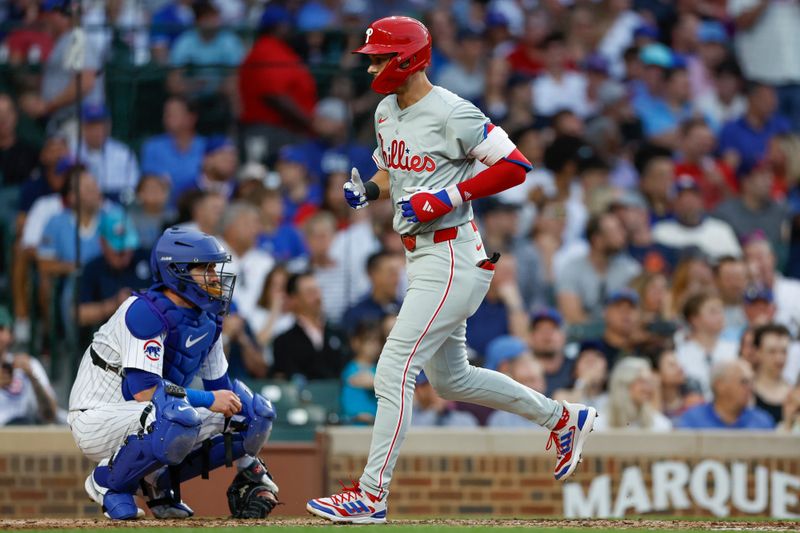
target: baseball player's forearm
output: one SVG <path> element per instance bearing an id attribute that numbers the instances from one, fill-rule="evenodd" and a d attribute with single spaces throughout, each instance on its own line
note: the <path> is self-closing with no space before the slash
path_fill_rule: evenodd
<path id="1" fill-rule="evenodd" d="M 367 200 L 386 199 L 390 198 L 390 184 L 389 171 L 381 169 L 376 172 L 376 174 L 365 184 Z"/>

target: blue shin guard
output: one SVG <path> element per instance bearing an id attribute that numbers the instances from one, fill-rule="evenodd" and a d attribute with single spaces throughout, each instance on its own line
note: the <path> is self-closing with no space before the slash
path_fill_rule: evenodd
<path id="1" fill-rule="evenodd" d="M 193 448 L 199 435 L 201 420 L 196 410 L 186 401 L 183 389 L 163 381 L 157 388 L 151 401 L 156 410 L 155 420 L 146 430 L 129 436 L 107 465 L 98 466 L 91 475 L 94 489 L 101 496 L 104 510 L 111 519 L 125 519 L 136 518 L 138 510 L 133 497 L 143 477 L 164 465 L 176 465 L 183 461 Z M 148 406 L 142 414 L 142 423 L 143 427 L 152 407 Z"/>
<path id="2" fill-rule="evenodd" d="M 257 456 L 269 437 L 275 412 L 269 400 L 260 395 L 254 393 L 245 385 L 237 380 L 233 382 L 232 390 L 240 397 L 242 404 L 240 415 L 244 417 L 244 421 L 232 422 L 228 426 L 234 431 L 226 431 L 204 441 L 201 446 L 193 451 L 176 467 L 158 477 L 156 487 L 161 490 L 171 489 L 179 495 L 178 488 L 180 483 L 201 475 L 206 479 L 209 472 L 224 465 L 231 466 L 234 461 L 246 455 Z"/>

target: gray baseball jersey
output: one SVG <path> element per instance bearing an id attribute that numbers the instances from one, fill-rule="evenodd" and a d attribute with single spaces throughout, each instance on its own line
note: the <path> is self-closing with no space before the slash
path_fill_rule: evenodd
<path id="1" fill-rule="evenodd" d="M 378 146 L 372 155 L 377 167 L 390 173 L 391 197 L 395 205 L 394 228 L 399 234 L 418 234 L 461 225 L 473 218 L 471 205 L 468 201 L 444 216 L 426 224 L 409 222 L 402 217 L 396 204 L 399 199 L 410 194 L 405 188 L 418 187 L 438 189 L 459 183 L 473 177 L 475 157 L 470 152 L 486 138 L 486 127 L 490 121 L 476 106 L 443 88 L 436 86 L 418 102 L 404 109 L 400 109 L 395 94 L 387 96 L 378 105 L 375 114 L 375 127 Z"/>
<path id="2" fill-rule="evenodd" d="M 498 372 L 469 365 L 465 341 L 467 318 L 475 312 L 489 289 L 494 271 L 476 266 L 487 257 L 477 227 L 470 223 L 472 212 L 469 202 L 428 224 L 411 223 L 402 218 L 396 203 L 411 187 L 444 188 L 472 178 L 475 159 L 491 164 L 510 154 L 515 148 L 502 130 L 490 126 L 489 121 L 475 106 L 442 88 L 436 87 L 411 107 L 399 110 L 394 94 L 384 99 L 377 108 L 375 123 L 379 145 L 373 156 L 378 166 L 390 173 L 392 199 L 395 204 L 394 228 L 400 233 L 417 234 L 415 250 L 406 252 L 409 287 L 396 322 L 384 346 L 377 365 L 375 388 L 378 405 L 367 464 L 360 485 L 373 494 L 383 495 L 388 490 L 394 466 L 411 419 L 415 381 L 422 368 L 438 394 L 447 399 L 465 401 L 510 411 L 551 429 L 558 422 L 562 409 L 558 403 Z M 436 243 L 431 230 L 458 227 L 455 239 Z"/>

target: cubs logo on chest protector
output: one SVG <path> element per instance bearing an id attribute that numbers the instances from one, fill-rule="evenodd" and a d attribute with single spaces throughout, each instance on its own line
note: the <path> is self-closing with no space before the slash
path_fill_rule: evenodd
<path id="1" fill-rule="evenodd" d="M 162 377 L 178 385 L 188 386 L 198 371 L 221 332 L 222 317 L 194 308 L 185 308 L 177 306 L 162 293 L 158 291 L 149 290 L 142 293 L 136 293 L 138 299 L 131 305 L 126 314 L 126 324 L 131 333 L 138 338 L 148 338 L 166 332 L 166 337 L 163 343 L 163 366 Z M 155 355 L 155 346 L 149 346 L 151 361 Z"/>

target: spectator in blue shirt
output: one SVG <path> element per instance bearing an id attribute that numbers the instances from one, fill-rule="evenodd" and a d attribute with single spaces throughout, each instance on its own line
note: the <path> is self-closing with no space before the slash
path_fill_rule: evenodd
<path id="1" fill-rule="evenodd" d="M 326 176 L 335 172 L 350 172 L 351 167 L 357 167 L 362 177 L 371 176 L 378 170 L 372 158 L 372 150 L 349 139 L 350 113 L 346 103 L 338 98 L 325 98 L 318 103 L 315 109 L 312 124 L 315 137 L 303 143 L 293 146 L 308 167 L 312 183 L 321 183 Z"/>
<path id="2" fill-rule="evenodd" d="M 63 211 L 53 216 L 46 225 L 37 252 L 37 259 L 40 275 L 40 291 L 46 295 L 50 294 L 54 278 L 68 275 L 74 272 L 76 267 L 76 224 L 80 238 L 80 253 L 79 264 L 84 265 L 102 254 L 98 230 L 98 217 L 104 200 L 98 184 L 94 177 L 84 166 L 79 165 L 70 170 L 69 178 L 61 192 L 65 207 Z M 68 318 L 70 307 L 69 303 L 73 288 L 73 281 L 70 277 L 62 290 L 60 297 L 63 315 Z M 79 210 L 75 211 L 76 201 L 74 190 L 76 180 L 78 182 Z"/>
<path id="3" fill-rule="evenodd" d="M 382 320 L 385 316 L 397 314 L 402 303 L 398 298 L 398 289 L 400 281 L 401 263 L 397 255 L 384 251 L 380 251 L 370 256 L 367 261 L 366 268 L 371 285 L 371 291 L 345 312 L 342 324 L 349 330 L 359 323 L 365 320 Z"/>
<path id="4" fill-rule="evenodd" d="M 194 23 L 194 13 L 191 6 L 193 0 L 175 0 L 169 2 L 154 13 L 151 22 L 151 32 L 150 37 L 152 54 L 155 60 L 160 63 L 166 63 L 168 58 L 170 48 L 178 37 Z"/>
<path id="5" fill-rule="evenodd" d="M 718 146 L 721 154 L 731 168 L 754 168 L 767 154 L 768 143 L 772 137 L 788 132 L 790 128 L 788 120 L 777 113 L 778 103 L 775 89 L 770 86 L 756 82 L 750 82 L 746 87 L 747 99 L 747 109 L 742 117 L 724 125 L 720 133 Z"/>
<path id="6" fill-rule="evenodd" d="M 684 429 L 724 429 L 773 430 L 776 422 L 767 412 L 757 407 L 751 407 L 753 396 L 753 372 L 751 366 L 745 361 L 741 359 L 721 362 L 713 367 L 711 377 L 711 384 L 714 397 L 712 401 L 692 408 L 685 412 L 678 421 L 678 427 Z"/>
<path id="7" fill-rule="evenodd" d="M 641 119 L 645 135 L 648 139 L 663 145 L 674 146 L 677 140 L 678 128 L 682 121 L 692 116 L 692 107 L 689 102 L 690 96 L 690 88 L 685 61 L 678 58 L 663 44 L 651 44 L 641 50 L 640 59 L 645 66 L 645 87 L 634 99 L 634 107 Z"/>
<path id="8" fill-rule="evenodd" d="M 298 146 L 285 146 L 280 150 L 278 160 L 275 167 L 280 179 L 284 202 L 284 221 L 295 221 L 295 217 L 322 203 L 322 189 L 319 183 L 312 183 L 307 160 Z"/>
<path id="9" fill-rule="evenodd" d="M 361 424 L 372 424 L 377 410 L 377 401 L 374 390 L 374 381 L 377 361 L 381 352 L 384 340 L 379 322 L 366 320 L 357 324 L 350 341 L 354 357 L 345 367 L 341 375 L 342 385 L 341 403 L 342 407 L 342 415 L 346 423 Z"/>
<path id="10" fill-rule="evenodd" d="M 196 134 L 197 112 L 187 99 L 179 96 L 171 96 L 164 104 L 162 123 L 166 133 L 149 138 L 144 142 L 141 153 L 142 171 L 145 173 L 169 176 L 173 193 L 170 199 L 170 205 L 175 207 L 177 199 L 176 191 L 182 191 L 193 184 L 202 167 L 206 139 Z"/>
<path id="11" fill-rule="evenodd" d="M 226 130 L 232 118 L 231 103 L 237 89 L 235 79 L 235 69 L 240 63 L 244 54 L 244 49 L 238 37 L 231 32 L 221 28 L 221 17 L 218 8 L 208 0 L 201 0 L 193 4 L 195 16 L 195 26 L 180 35 L 170 51 L 169 62 L 172 69 L 167 80 L 167 87 L 170 93 L 183 95 L 197 100 L 203 111 L 199 131 L 207 133 L 212 132 L 220 133 Z"/>
<path id="12" fill-rule="evenodd" d="M 280 191 L 276 189 L 266 189 L 259 193 L 257 200 L 260 209 L 263 232 L 258 236 L 257 245 L 260 249 L 265 250 L 273 256 L 278 263 L 287 263 L 305 256 L 307 252 L 303 238 L 296 226 L 284 220 L 284 203 Z"/>

